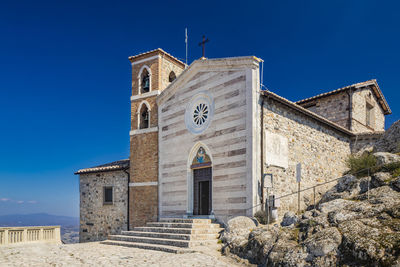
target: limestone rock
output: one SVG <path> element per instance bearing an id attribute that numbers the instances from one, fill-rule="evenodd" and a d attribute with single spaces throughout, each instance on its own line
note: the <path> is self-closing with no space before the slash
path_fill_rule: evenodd
<path id="1" fill-rule="evenodd" d="M 396 153 L 400 152 L 400 120 L 399 120 L 392 124 L 392 125 L 375 144 L 374 150 L 378 152 L 387 152 Z"/>
<path id="2" fill-rule="evenodd" d="M 400 177 L 397 177 L 396 179 L 391 182 L 392 187 L 397 191 L 399 191 L 400 193 Z"/>
<path id="3" fill-rule="evenodd" d="M 226 228 L 227 232 L 232 233 L 236 233 L 245 231 L 249 231 L 255 228 L 257 226 L 256 225 L 252 219 L 248 217 L 244 216 L 239 216 L 232 219 L 231 219 L 227 222 L 227 226 Z"/>
<path id="4" fill-rule="evenodd" d="M 346 206 L 354 204 L 351 202 L 353 201 L 342 199 L 334 199 L 334 200 L 324 203 L 318 205 L 318 210 L 322 212 L 323 213 L 328 214 L 328 213 L 333 211 L 340 210 L 344 209 Z"/>
<path id="5" fill-rule="evenodd" d="M 251 262 L 261 264 L 265 264 L 268 258 L 270 252 L 278 238 L 279 230 L 276 226 L 268 229 L 263 228 L 259 228 L 251 232 L 249 236 L 249 241 L 247 247 L 249 253 L 247 253 L 246 258 Z"/>
<path id="6" fill-rule="evenodd" d="M 306 266 L 307 264 L 306 259 L 308 255 L 304 247 L 301 246 L 294 240 L 292 235 L 285 232 L 281 232 L 278 237 L 278 239 L 268 256 L 268 266 Z"/>
<path id="7" fill-rule="evenodd" d="M 348 221 L 341 224 L 338 227 L 342 235 L 343 241 L 341 246 L 344 254 L 344 259 L 347 259 L 348 262 L 352 262 L 356 261 L 362 264 L 370 264 L 373 262 L 377 265 L 384 263 L 390 267 L 390 262 L 395 261 L 399 249 L 398 245 L 400 241 L 400 231 L 394 232 L 388 227 L 381 223 L 376 219 L 367 219 Z"/>
<path id="8" fill-rule="evenodd" d="M 307 250 L 311 255 L 316 256 L 324 256 L 332 252 L 337 250 L 342 241 L 341 235 L 337 228 L 331 227 L 322 230 L 313 235 L 305 240 L 304 243 L 307 248 Z"/>
<path id="9" fill-rule="evenodd" d="M 285 213 L 283 219 L 281 223 L 281 226 L 291 226 L 297 223 L 299 219 L 295 213 L 291 211 Z"/>
<path id="10" fill-rule="evenodd" d="M 359 179 L 356 177 L 352 175 L 346 175 L 338 180 L 338 183 L 332 188 L 325 193 L 322 197 L 319 203 L 322 203 L 330 201 L 335 199 L 346 198 L 351 198 L 359 194 L 367 191 L 367 182 L 366 178 Z"/>
<path id="11" fill-rule="evenodd" d="M 250 231 L 256 228 L 256 225 L 253 220 L 247 217 L 243 216 L 239 216 L 232 219 L 227 222 L 226 230 L 222 234 L 221 239 L 226 245 L 223 252 L 230 252 L 234 253 L 238 255 L 242 255 L 246 254 L 246 248 Z"/>
<path id="12" fill-rule="evenodd" d="M 391 163 L 396 162 L 400 162 L 400 156 L 398 155 L 386 152 L 378 152 L 373 154 L 376 157 L 377 161 L 377 165 L 382 165 Z"/>
<path id="13" fill-rule="evenodd" d="M 374 187 L 378 187 L 382 186 L 387 185 L 391 178 L 392 178 L 390 173 L 386 172 L 380 172 L 373 174 L 371 178 L 371 183 Z"/>
<path id="14" fill-rule="evenodd" d="M 284 214 L 282 225 L 290 225 L 291 227 L 258 228 L 245 235 L 246 239 L 237 239 L 244 243 L 238 244 L 232 241 L 236 254 L 260 266 L 396 266 L 400 264 L 400 177 L 394 179 L 387 173 L 376 173 L 371 177 L 357 178 L 349 175 L 338 181 L 337 185 L 329 192 L 324 202 L 319 202 L 315 210 L 306 211 L 301 217 L 297 217 L 293 212 Z M 371 188 L 367 188 L 369 179 L 371 179 Z M 335 198 L 340 196 L 348 199 Z"/>

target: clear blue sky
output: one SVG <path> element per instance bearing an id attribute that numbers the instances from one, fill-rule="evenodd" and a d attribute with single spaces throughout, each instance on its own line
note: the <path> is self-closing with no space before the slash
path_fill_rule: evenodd
<path id="1" fill-rule="evenodd" d="M 184 27 L 189 28 L 189 62 L 202 56 L 198 43 L 204 33 L 210 40 L 205 50 L 208 58 L 254 55 L 264 59 L 264 83 L 273 91 L 291 100 L 297 100 L 354 83 L 376 78 L 394 114 L 387 117 L 387 126 L 399 118 L 400 111 L 398 81 L 400 70 L 400 29 L 399 2 L 393 1 L 187 1 L 173 3 L 169 1 L 2 1 L 0 5 L 0 161 L 0 214 L 45 212 L 53 214 L 79 216 L 79 196 L 78 177 L 73 174 L 77 169 L 129 157 L 129 147 L 131 72 L 128 56 L 160 47 L 179 58 L 185 58 Z"/>

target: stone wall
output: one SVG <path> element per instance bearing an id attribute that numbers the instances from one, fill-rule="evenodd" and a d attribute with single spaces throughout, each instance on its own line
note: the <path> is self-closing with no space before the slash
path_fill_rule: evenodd
<path id="1" fill-rule="evenodd" d="M 381 136 L 382 138 L 383 132 L 376 132 L 374 133 L 358 134 L 357 136 L 352 138 L 352 144 L 351 149 L 352 153 L 356 153 L 360 151 L 368 150 L 372 150 L 374 145 L 378 139 L 379 140 Z"/>
<path id="2" fill-rule="evenodd" d="M 130 199 L 130 206 L 131 210 L 130 215 L 130 228 L 143 225 L 149 221 L 156 221 L 158 213 L 158 206 L 157 202 L 158 198 L 157 186 L 158 182 L 158 131 L 154 132 L 137 134 L 131 136 L 130 163 L 131 180 L 132 186 L 130 189 L 131 198 Z M 149 182 L 154 184 L 149 186 L 139 186 L 133 187 L 133 185 L 143 183 L 149 183 Z"/>
<path id="3" fill-rule="evenodd" d="M 349 97 L 345 91 L 340 93 L 320 98 L 310 102 L 300 105 L 307 109 L 343 127 L 349 128 Z"/>
<path id="4" fill-rule="evenodd" d="M 365 88 L 360 88 L 354 91 L 352 99 L 353 106 L 352 119 L 352 131 L 356 133 L 367 132 L 380 131 L 384 131 L 385 120 L 385 116 L 383 111 L 377 100 L 375 95 L 370 87 L 363 87 Z M 369 127 L 366 122 L 366 111 L 367 101 L 373 106 L 372 115 L 371 125 Z"/>
<path id="5" fill-rule="evenodd" d="M 274 182 L 274 195 L 280 196 L 298 191 L 298 185 L 296 182 L 296 163 L 302 163 L 302 173 L 301 188 L 311 187 L 318 183 L 321 183 L 341 176 L 346 169 L 345 161 L 350 152 L 350 137 L 334 128 L 279 103 L 275 100 L 265 98 L 264 107 L 264 136 L 270 136 L 275 134 L 286 142 L 282 142 L 282 146 L 287 145 L 287 168 L 273 166 L 265 164 L 264 169 L 264 173 L 272 173 Z M 297 211 L 297 195 L 293 195 L 280 200 L 279 216 L 282 216 L 287 210 Z M 301 208 L 303 209 L 308 204 L 312 204 L 312 189 L 301 194 Z M 317 189 L 318 196 L 325 191 L 332 185 L 328 185 Z M 264 138 L 264 147 L 274 140 Z M 270 155 L 264 148 L 264 163 Z M 284 160 L 285 155 L 282 155 L 281 162 L 285 163 Z"/>
<path id="6" fill-rule="evenodd" d="M 105 172 L 82 174 L 80 176 L 80 242 L 88 242 L 102 240 L 106 239 L 109 234 L 118 234 L 123 230 L 127 230 L 127 214 L 128 180 L 128 175 L 123 171 L 108 171 L 110 172 Z M 113 186 L 113 204 L 103 204 L 104 197 L 103 192 L 105 186 Z"/>
<path id="7" fill-rule="evenodd" d="M 171 60 L 169 57 L 165 56 L 164 55 L 161 59 L 161 67 L 160 76 L 161 74 L 160 81 L 160 86 L 161 90 L 163 90 L 172 82 L 169 82 L 169 76 L 172 70 L 175 74 L 177 78 L 183 71 L 184 69 L 184 66 L 180 64 L 177 64 L 176 61 Z"/>

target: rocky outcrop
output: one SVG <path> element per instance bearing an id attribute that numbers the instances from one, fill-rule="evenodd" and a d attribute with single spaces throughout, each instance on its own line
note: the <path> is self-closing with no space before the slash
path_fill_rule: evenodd
<path id="1" fill-rule="evenodd" d="M 375 144 L 374 149 L 375 151 L 380 152 L 385 152 L 396 153 L 400 152 L 400 120 L 399 120 L 392 124 L 392 125 Z"/>
<path id="2" fill-rule="evenodd" d="M 393 178 L 390 173 L 381 172 L 360 179 L 350 175 L 344 177 L 329 191 L 322 198 L 314 210 L 306 211 L 300 218 L 293 213 L 286 213 L 280 227 L 277 225 L 266 228 L 266 226 L 250 230 L 245 227 L 246 234 L 233 240 L 224 239 L 224 253 L 233 253 L 254 263 L 263 266 L 382 266 L 400 266 L 400 178 Z M 225 235 L 230 236 L 229 231 L 242 232 L 228 227 Z M 371 181 L 370 188 L 363 183 Z M 236 240 L 241 240 L 239 244 Z M 235 248 L 240 245 L 240 249 Z"/>
<path id="3" fill-rule="evenodd" d="M 221 235 L 221 239 L 225 244 L 229 244 L 225 247 L 225 251 L 228 251 L 238 255 L 243 255 L 247 253 L 246 248 L 251 231 L 255 229 L 256 225 L 253 220 L 247 217 L 243 216 L 239 216 L 232 219 L 227 222 L 226 229 Z"/>
<path id="4" fill-rule="evenodd" d="M 377 162 L 378 167 L 380 165 L 388 164 L 400 161 L 400 157 L 399 155 L 386 152 L 378 152 L 373 154 L 375 157 L 377 161 Z"/>
<path id="5" fill-rule="evenodd" d="M 290 211 L 285 213 L 283 219 L 281 223 L 281 226 L 294 226 L 298 221 L 299 220 L 297 216 L 294 212 Z"/>

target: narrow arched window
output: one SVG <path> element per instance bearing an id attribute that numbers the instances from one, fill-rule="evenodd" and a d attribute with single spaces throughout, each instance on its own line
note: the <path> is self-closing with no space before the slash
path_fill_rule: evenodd
<path id="1" fill-rule="evenodd" d="M 169 82 L 173 82 L 176 78 L 176 76 L 174 72 L 172 70 L 169 75 Z"/>
<path id="2" fill-rule="evenodd" d="M 149 120 L 150 116 L 149 111 L 147 105 L 143 104 L 140 110 L 139 115 L 140 122 L 139 123 L 139 128 L 142 129 L 149 128 Z"/>
<path id="3" fill-rule="evenodd" d="M 150 91 L 150 75 L 147 69 L 144 69 L 141 75 L 141 93 L 145 93 Z"/>

